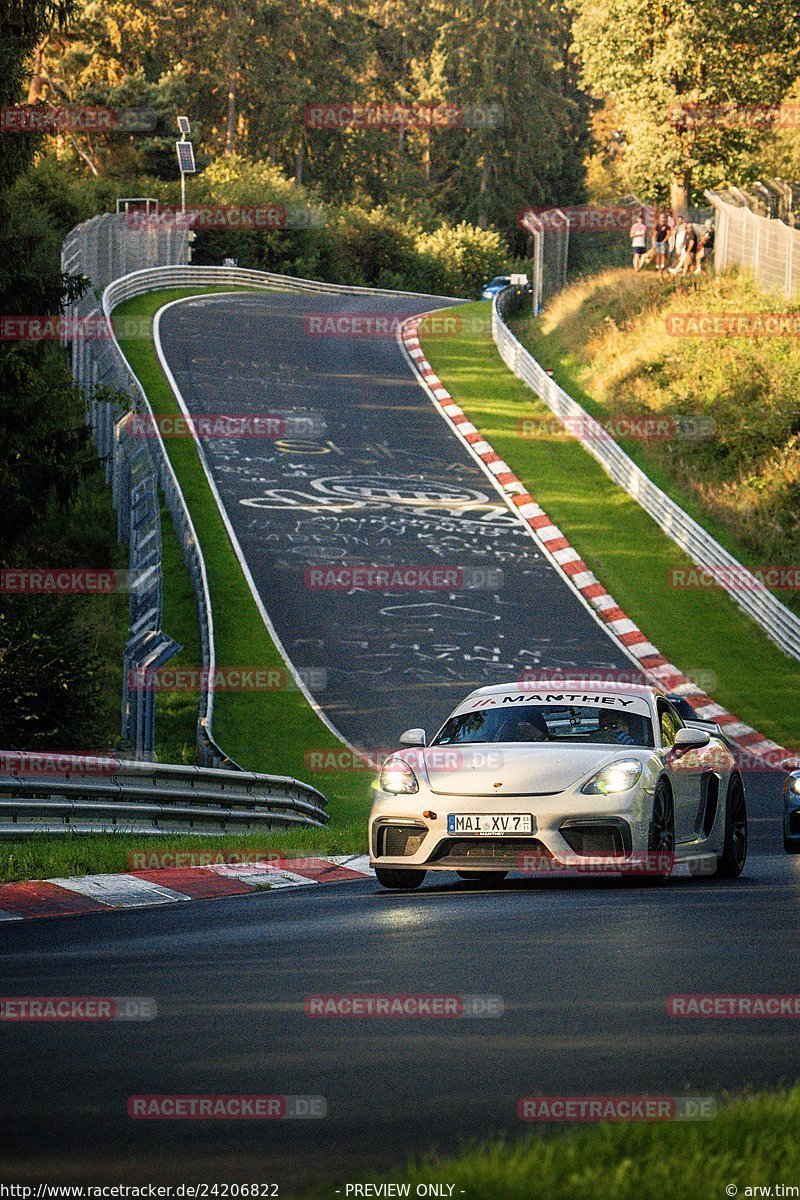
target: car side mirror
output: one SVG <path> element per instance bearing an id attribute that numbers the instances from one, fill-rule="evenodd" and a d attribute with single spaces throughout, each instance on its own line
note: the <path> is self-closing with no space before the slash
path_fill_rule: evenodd
<path id="1" fill-rule="evenodd" d="M 709 745 L 711 740 L 709 733 L 705 730 L 694 727 L 686 727 L 678 730 L 675 737 L 674 744 L 674 750 L 681 752 L 696 749 L 701 749 Z"/>
<path id="2" fill-rule="evenodd" d="M 399 738 L 400 745 L 412 747 L 425 747 L 427 744 L 426 733 L 423 728 L 412 728 L 402 733 Z"/>

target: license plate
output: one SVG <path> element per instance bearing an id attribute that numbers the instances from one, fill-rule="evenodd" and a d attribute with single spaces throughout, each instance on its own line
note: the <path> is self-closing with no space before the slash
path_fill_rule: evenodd
<path id="1" fill-rule="evenodd" d="M 447 830 L 449 834 L 484 835 L 522 835 L 534 833 L 532 814 L 447 814 Z"/>

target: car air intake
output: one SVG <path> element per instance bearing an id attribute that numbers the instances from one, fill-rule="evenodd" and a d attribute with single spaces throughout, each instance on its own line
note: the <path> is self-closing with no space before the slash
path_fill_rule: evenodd
<path id="1" fill-rule="evenodd" d="M 418 851 L 428 831 L 426 827 L 417 825 L 402 825 L 382 824 L 377 831 L 377 857 L 399 857 L 412 856 Z"/>
<path id="2" fill-rule="evenodd" d="M 630 854 L 632 844 L 629 826 L 624 823 L 568 823 L 561 826 L 560 831 L 565 840 L 575 854 L 582 856 L 625 856 Z"/>

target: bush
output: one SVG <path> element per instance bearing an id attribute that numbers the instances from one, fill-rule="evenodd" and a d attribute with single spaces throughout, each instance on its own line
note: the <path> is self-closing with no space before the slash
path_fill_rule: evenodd
<path id="1" fill-rule="evenodd" d="M 422 234 L 417 243 L 418 253 L 429 258 L 433 268 L 437 291 L 450 295 L 470 296 L 478 294 L 482 283 L 503 270 L 508 256 L 508 249 L 499 233 L 493 230 L 485 230 L 461 221 L 455 228 L 443 225 L 431 233 Z"/>
<path id="2" fill-rule="evenodd" d="M 81 615 L 82 598 L 40 595 L 8 596 L 0 613 L 0 745 L 9 749 L 92 750 L 105 748 L 113 734 L 107 723 L 107 706 L 103 694 L 108 675 L 96 652 L 94 636 Z"/>
<path id="3" fill-rule="evenodd" d="M 191 203 L 282 207 L 288 213 L 289 227 L 281 230 L 211 230 L 199 232 L 193 256 L 196 262 L 216 263 L 233 256 L 239 265 L 357 286 L 372 286 L 463 296 L 475 294 L 485 279 L 505 268 L 509 249 L 499 233 L 462 223 L 454 227 L 441 223 L 436 227 L 429 207 L 421 206 L 418 211 L 404 201 L 395 207 L 367 207 L 364 203 L 339 206 L 322 205 L 313 193 L 299 186 L 269 164 L 234 156 L 213 162 L 195 181 Z"/>

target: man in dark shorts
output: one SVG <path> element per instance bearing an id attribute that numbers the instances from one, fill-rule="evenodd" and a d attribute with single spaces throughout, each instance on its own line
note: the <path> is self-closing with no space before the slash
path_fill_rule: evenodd
<path id="1" fill-rule="evenodd" d="M 666 267 L 670 234 L 670 228 L 666 214 L 662 213 L 659 217 L 653 235 L 653 248 L 656 269 L 660 277 Z"/>

